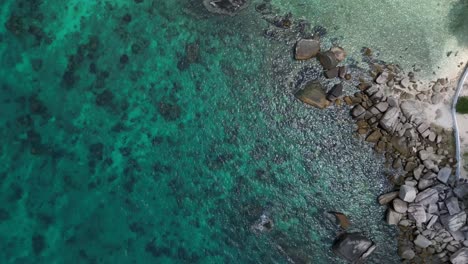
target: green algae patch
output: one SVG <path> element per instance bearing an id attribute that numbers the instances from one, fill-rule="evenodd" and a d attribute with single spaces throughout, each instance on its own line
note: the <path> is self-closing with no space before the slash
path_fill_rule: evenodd
<path id="1" fill-rule="evenodd" d="M 461 114 L 468 114 L 468 97 L 460 97 L 458 100 L 456 107 L 456 111 Z"/>

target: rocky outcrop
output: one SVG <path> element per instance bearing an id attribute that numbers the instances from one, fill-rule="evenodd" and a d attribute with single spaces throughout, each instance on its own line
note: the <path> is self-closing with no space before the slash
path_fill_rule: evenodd
<path id="1" fill-rule="evenodd" d="M 305 103 L 321 109 L 326 108 L 330 103 L 326 98 L 327 96 L 323 87 L 321 83 L 317 81 L 310 81 L 310 82 L 306 84 L 304 88 L 295 93 L 296 98 L 300 100 Z"/>
<path id="2" fill-rule="evenodd" d="M 301 39 L 296 43 L 295 52 L 295 59 L 298 60 L 305 60 L 310 59 L 314 57 L 319 53 L 320 49 L 320 43 L 318 40 L 312 39 Z"/>
<path id="3" fill-rule="evenodd" d="M 333 248 L 332 248 L 335 253 L 350 262 L 355 263 L 362 261 L 370 255 L 375 249 L 375 244 L 370 240 L 364 236 L 358 233 L 345 233 L 340 236 L 337 239 L 334 243 Z"/>

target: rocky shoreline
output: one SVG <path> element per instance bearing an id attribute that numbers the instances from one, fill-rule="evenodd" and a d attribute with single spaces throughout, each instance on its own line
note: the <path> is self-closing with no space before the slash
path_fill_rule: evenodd
<path id="1" fill-rule="evenodd" d="M 399 226 L 401 237 L 398 253 L 404 261 L 454 263 L 468 263 L 468 242 L 467 209 L 463 202 L 468 194 L 468 183 L 463 180 L 457 180 L 453 172 L 457 162 L 454 159 L 450 132 L 435 125 L 422 114 L 425 104 L 439 104 L 451 88 L 447 80 L 439 79 L 431 85 L 430 89 L 418 90 L 418 81 L 413 72 L 405 73 L 395 65 L 373 64 L 369 73 L 373 80 L 369 81 L 362 80 L 357 87 L 360 91 L 351 96 L 343 96 L 343 83 L 335 84 L 327 93 L 321 83 L 315 80 L 306 84 L 295 94 L 298 99 L 307 104 L 323 109 L 334 103 L 341 106 L 341 100 L 351 107 L 351 115 L 356 120 L 358 128 L 357 132 L 367 141 L 374 144 L 377 152 L 384 153 L 388 164 L 401 173 L 393 176 L 392 180 L 395 185 L 395 191 L 379 196 L 379 204 L 388 206 L 386 220 L 388 224 Z M 326 79 L 338 78 L 345 80 L 351 78 L 346 71 L 347 66 L 338 66 L 346 54 L 340 47 L 334 47 L 327 51 L 317 52 L 316 45 L 306 45 L 302 43 L 316 41 L 302 39 L 297 42 L 295 52 L 296 59 L 317 57 L 324 69 L 324 75 Z M 342 238 L 337 238 L 337 250 L 363 240 L 359 237 L 342 245 Z M 367 246 L 367 251 L 359 252 L 361 260 L 370 254 Z M 351 261 L 356 261 L 355 257 L 352 253 L 342 256 Z M 357 243 L 360 247 L 366 241 Z"/>
<path id="2" fill-rule="evenodd" d="M 295 84 L 294 96 L 304 103 L 320 109 L 324 109 L 333 105 L 337 107 L 349 107 L 350 113 L 357 125 L 357 134 L 364 140 L 374 145 L 375 152 L 385 155 L 387 166 L 395 172 L 390 178 L 395 187 L 393 192 L 382 194 L 378 199 L 379 204 L 388 208 L 385 219 L 388 224 L 397 226 L 400 234 L 398 253 L 404 263 L 450 263 L 457 264 L 468 263 L 468 228 L 467 219 L 468 183 L 464 180 L 457 179 L 454 173 L 456 164 L 453 147 L 453 136 L 450 129 L 439 125 L 435 120 L 445 118 L 440 108 L 435 110 L 433 106 L 450 105 L 454 88 L 453 82 L 446 79 L 439 79 L 429 83 L 416 79 L 417 68 L 410 72 L 404 72 L 398 65 L 388 64 L 375 58 L 370 48 L 362 48 L 363 59 L 368 65 L 368 69 L 344 64 L 347 53 L 335 43 L 324 51 L 321 38 L 326 34 L 326 29 L 318 26 L 309 31 L 307 21 L 293 19 L 291 14 L 279 15 L 268 0 L 254 6 L 270 26 L 264 33 L 266 38 L 275 41 L 283 41 L 289 45 L 294 41 L 293 56 L 296 61 L 312 62 L 317 58 L 323 70 L 319 76 L 312 70 L 310 74 L 306 70 Z M 348 233 L 344 232 L 337 237 L 332 249 L 336 254 L 353 263 L 362 261 L 371 254 L 377 245 L 360 233 Z M 351 87 L 358 91 L 353 95 L 344 94 Z M 428 107 L 435 111 L 429 114 Z M 263 225 L 257 230 L 265 230 Z"/>

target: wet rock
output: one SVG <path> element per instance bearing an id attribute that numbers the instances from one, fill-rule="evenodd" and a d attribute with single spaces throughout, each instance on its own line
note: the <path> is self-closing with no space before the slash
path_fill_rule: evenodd
<path id="1" fill-rule="evenodd" d="M 440 170 L 438 173 L 437 179 L 442 182 L 442 183 L 447 184 L 447 183 L 452 171 L 452 169 L 448 167 L 445 167 L 441 169 Z"/>
<path id="2" fill-rule="evenodd" d="M 334 69 L 327 70 L 325 73 L 325 77 L 328 79 L 330 79 L 338 77 L 338 68 L 332 68 Z"/>
<path id="3" fill-rule="evenodd" d="M 409 172 L 410 171 L 414 170 L 417 166 L 418 165 L 414 162 L 410 162 L 412 161 L 408 162 L 407 162 L 405 167 L 405 171 Z"/>
<path id="4" fill-rule="evenodd" d="M 415 253 L 412 249 L 408 247 L 405 247 L 399 250 L 399 254 L 402 259 L 409 260 L 413 259 L 415 257 Z"/>
<path id="5" fill-rule="evenodd" d="M 342 96 L 343 92 L 343 85 L 340 83 L 333 86 L 333 88 L 328 92 L 327 99 L 331 101 L 332 101 Z"/>
<path id="6" fill-rule="evenodd" d="M 389 208 L 387 211 L 386 220 L 387 224 L 392 225 L 398 225 L 398 224 L 402 218 L 403 215 L 402 214 L 395 211 Z"/>
<path id="7" fill-rule="evenodd" d="M 411 203 L 409 206 L 407 211 L 411 219 L 412 219 L 419 225 L 426 222 L 427 220 L 427 216 L 423 205 L 416 203 Z"/>
<path id="8" fill-rule="evenodd" d="M 301 39 L 296 43 L 295 54 L 295 58 L 298 60 L 306 60 L 315 57 L 319 53 L 320 49 L 320 42 L 316 40 L 312 39 Z"/>
<path id="9" fill-rule="evenodd" d="M 468 263 L 468 248 L 466 247 L 462 247 L 464 248 L 461 248 L 453 254 L 450 258 L 450 262 L 453 264 L 464 264 Z"/>
<path id="10" fill-rule="evenodd" d="M 264 214 L 261 215 L 259 220 L 251 227 L 254 232 L 267 232 L 272 230 L 274 226 L 273 222 L 268 215 L 264 213 Z"/>
<path id="11" fill-rule="evenodd" d="M 343 61 L 346 57 L 347 54 L 346 53 L 344 49 L 340 47 L 333 47 L 329 50 L 335 55 L 336 60 L 339 62 Z"/>
<path id="12" fill-rule="evenodd" d="M 410 85 L 410 80 L 409 78 L 405 78 L 400 81 L 400 85 L 405 88 L 408 88 Z"/>
<path id="13" fill-rule="evenodd" d="M 343 213 L 335 212 L 329 212 L 334 215 L 336 219 L 336 221 L 340 226 L 340 227 L 344 229 L 348 229 L 351 224 L 348 218 Z"/>
<path id="14" fill-rule="evenodd" d="M 380 130 L 376 130 L 372 132 L 366 139 L 366 141 L 373 143 L 377 143 L 382 136 L 382 132 L 381 134 Z"/>
<path id="15" fill-rule="evenodd" d="M 384 205 L 387 204 L 397 197 L 398 197 L 399 193 L 398 191 L 394 191 L 394 192 L 387 193 L 379 196 L 378 201 L 380 205 Z"/>
<path id="16" fill-rule="evenodd" d="M 358 233 L 345 233 L 340 236 L 337 239 L 334 243 L 333 248 L 334 253 L 342 257 L 348 261 L 352 262 L 356 262 L 364 260 L 367 257 L 375 250 L 375 244 L 370 240 Z"/>
<path id="17" fill-rule="evenodd" d="M 456 197 L 452 197 L 445 200 L 445 203 L 450 215 L 458 214 L 461 210 L 459 206 L 458 199 Z"/>
<path id="18" fill-rule="evenodd" d="M 454 215 L 445 215 L 441 216 L 441 221 L 444 226 L 450 231 L 457 231 L 466 224 L 466 221 L 467 217 L 465 212 L 463 211 L 459 213 Z"/>
<path id="19" fill-rule="evenodd" d="M 364 108 L 360 105 L 356 105 L 353 109 L 351 113 L 354 118 L 357 118 L 363 116 L 366 111 L 365 108 Z"/>
<path id="20" fill-rule="evenodd" d="M 408 208 L 408 204 L 402 200 L 397 198 L 393 200 L 393 206 L 394 210 L 398 213 L 406 213 Z"/>
<path id="21" fill-rule="evenodd" d="M 392 107 L 388 109 L 380 120 L 380 124 L 387 132 L 392 133 L 394 132 L 395 128 L 398 123 L 398 118 L 400 114 L 400 113 L 399 109 L 395 107 Z"/>
<path id="22" fill-rule="evenodd" d="M 386 71 L 384 71 L 376 78 L 375 82 L 379 84 L 383 84 L 387 83 L 389 75 L 390 74 Z"/>
<path id="23" fill-rule="evenodd" d="M 415 200 L 417 192 L 415 188 L 411 186 L 404 185 L 400 187 L 399 195 L 400 199 L 401 199 L 406 202 L 412 202 Z"/>
<path id="24" fill-rule="evenodd" d="M 414 240 L 415 245 L 421 248 L 426 248 L 431 245 L 432 245 L 432 242 L 428 239 L 422 235 L 418 235 L 415 241 Z"/>
<path id="25" fill-rule="evenodd" d="M 295 93 L 295 97 L 302 101 L 303 102 L 310 105 L 321 109 L 326 108 L 329 104 L 330 103 L 326 98 L 326 94 L 320 82 L 314 81 L 310 81 L 310 82 L 306 84 L 304 88 Z"/>
<path id="26" fill-rule="evenodd" d="M 379 102 L 379 103 L 374 106 L 379 110 L 379 111 L 383 113 L 386 112 L 389 107 L 389 104 L 386 102 Z"/>
<path id="27" fill-rule="evenodd" d="M 319 53 L 318 57 L 319 61 L 324 69 L 329 70 L 334 68 L 338 65 L 339 61 L 336 58 L 334 53 L 330 51 L 326 51 L 328 52 Z"/>
<path id="28" fill-rule="evenodd" d="M 237 14 L 240 10 L 244 9 L 248 5 L 248 1 L 246 0 L 204 0 L 203 3 L 205 7 L 208 11 L 212 13 L 228 15 L 232 16 Z"/>
<path id="29" fill-rule="evenodd" d="M 342 79 L 347 79 L 347 72 L 348 70 L 346 66 L 341 66 L 339 67 L 338 68 L 339 71 L 338 76 Z"/>

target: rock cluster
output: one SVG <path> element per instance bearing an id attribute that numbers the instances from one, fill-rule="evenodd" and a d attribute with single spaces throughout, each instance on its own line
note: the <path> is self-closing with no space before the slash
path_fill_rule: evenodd
<path id="1" fill-rule="evenodd" d="M 437 258 L 440 262 L 463 263 L 468 263 L 468 235 L 467 214 L 468 210 L 462 202 L 463 198 L 468 195 L 468 185 L 456 180 L 453 172 L 454 161 L 446 146 L 447 141 L 442 132 L 427 121 L 421 114 L 421 99 L 409 98 L 403 94 L 395 93 L 395 86 L 404 88 L 416 83 L 411 74 L 407 77 L 393 71 L 386 69 L 377 75 L 372 83 L 363 83 L 359 85 L 362 91 L 344 99 L 349 105 L 354 105 L 350 113 L 357 121 L 359 134 L 363 135 L 367 141 L 375 144 L 375 148 L 378 152 L 385 153 L 387 159 L 394 169 L 405 172 L 405 176 L 395 176 L 394 181 L 400 190 L 382 195 L 379 199 L 379 204 L 388 205 L 386 220 L 389 225 L 398 225 L 403 233 L 408 234 L 409 244 L 401 245 L 399 252 L 402 259 L 423 259 L 429 256 Z"/>
<path id="2" fill-rule="evenodd" d="M 208 11 L 213 13 L 220 14 L 228 15 L 232 16 L 236 14 L 241 10 L 248 6 L 248 0 L 204 0 L 203 3 L 205 7 Z"/>

